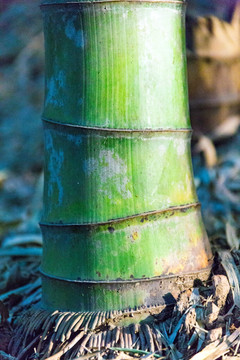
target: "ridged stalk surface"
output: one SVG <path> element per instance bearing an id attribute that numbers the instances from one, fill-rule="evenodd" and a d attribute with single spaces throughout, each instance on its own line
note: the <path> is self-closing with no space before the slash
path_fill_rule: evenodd
<path id="1" fill-rule="evenodd" d="M 208 265 L 208 259 L 211 254 L 200 211 L 193 180 L 190 148 L 191 130 L 189 119 L 186 74 L 185 33 L 185 5 L 183 1 L 104 1 L 94 2 L 46 1 L 42 4 L 44 20 L 46 56 L 46 91 L 43 118 L 45 141 L 45 171 L 44 208 L 41 226 L 44 240 L 44 250 L 42 266 L 43 280 L 43 300 L 46 307 L 78 311 L 111 310 L 144 305 L 163 303 L 164 291 L 160 289 L 162 281 L 168 276 L 204 270 Z"/>

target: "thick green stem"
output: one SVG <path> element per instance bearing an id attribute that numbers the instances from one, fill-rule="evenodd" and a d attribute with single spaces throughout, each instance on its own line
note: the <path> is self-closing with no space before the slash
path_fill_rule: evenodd
<path id="1" fill-rule="evenodd" d="M 164 304 L 166 292 L 177 293 L 167 276 L 205 270 L 211 253 L 201 217 L 193 180 L 190 147 L 191 131 L 189 119 L 186 74 L 185 33 L 184 17 L 185 5 L 183 1 L 77 1 L 43 1 L 46 49 L 46 94 L 43 118 L 44 122 L 46 165 L 45 172 L 44 211 L 41 225 L 44 239 L 44 251 L 42 267 L 43 279 L 43 299 L 46 307 L 78 311 L 111 310 L 146 305 Z"/>

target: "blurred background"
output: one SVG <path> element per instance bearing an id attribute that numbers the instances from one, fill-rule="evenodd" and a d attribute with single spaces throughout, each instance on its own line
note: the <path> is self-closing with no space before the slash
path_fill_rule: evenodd
<path id="1" fill-rule="evenodd" d="M 240 134 L 239 130 L 240 118 L 240 13 L 238 0 L 189 0 L 187 15 L 187 46 L 189 89 L 191 116 L 194 133 L 192 146 L 195 181 L 202 206 L 205 222 L 213 247 L 239 248 L 240 182 Z M 42 202 L 43 136 L 40 119 L 43 103 L 44 79 L 44 51 L 41 14 L 38 1 L 22 0 L 0 0 L 0 32 L 1 36 L 0 55 L 0 215 L 0 236 L 3 250 L 16 243 L 16 236 L 21 247 L 39 246 L 41 242 L 37 223 L 40 217 Z"/>
<path id="2" fill-rule="evenodd" d="M 24 224 L 30 215 L 34 195 L 37 189 L 43 166 L 43 152 L 41 123 L 40 119 L 43 101 L 44 81 L 44 58 L 42 26 L 42 20 L 38 1 L 16 0 L 0 0 L 0 34 L 1 39 L 0 52 L 0 168 L 0 237 L 19 225 Z M 39 203 L 35 206 L 41 208 L 41 197 L 39 193 Z"/>

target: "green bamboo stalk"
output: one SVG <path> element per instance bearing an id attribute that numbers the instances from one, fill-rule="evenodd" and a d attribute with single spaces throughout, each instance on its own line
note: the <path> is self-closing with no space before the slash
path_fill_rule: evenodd
<path id="1" fill-rule="evenodd" d="M 43 302 L 46 308 L 76 311 L 101 311 L 116 310 L 145 305 L 165 304 L 165 295 L 170 291 L 174 296 L 179 290 L 174 282 L 179 274 L 185 274 L 192 282 L 197 277 L 206 276 L 211 254 L 194 185 L 190 150 L 191 130 L 189 118 L 186 73 L 185 30 L 184 18 L 185 2 L 172 0 L 146 1 L 70 1 L 45 0 L 42 4 L 45 34 L 46 60 L 46 92 L 43 116 L 45 140 L 45 169 L 44 208 L 41 226 L 44 240 L 42 268 L 43 280 Z"/>

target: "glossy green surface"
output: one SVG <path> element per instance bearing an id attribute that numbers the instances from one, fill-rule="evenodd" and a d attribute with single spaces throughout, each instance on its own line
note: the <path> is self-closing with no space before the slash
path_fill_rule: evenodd
<path id="1" fill-rule="evenodd" d="M 87 284 L 71 283 L 67 283 L 54 279 L 50 279 L 43 276 L 42 279 L 43 302 L 49 310 L 61 309 L 63 311 L 103 311 L 125 309 L 129 307 L 133 309 L 136 305 L 142 305 L 146 304 L 147 291 L 138 283 L 132 285 L 130 289 L 128 288 L 125 289 L 120 286 L 121 290 L 112 289 L 108 285 L 107 287 L 102 284 L 96 284 L 92 286 Z"/>
<path id="2" fill-rule="evenodd" d="M 187 101 L 185 42 L 184 19 L 182 5 L 176 4 L 146 3 L 135 3 L 111 3 L 59 6 L 55 6 L 43 8 L 45 33 L 46 61 L 46 93 L 44 113 L 44 117 L 66 123 L 113 128 L 153 129 L 160 128 L 185 128 L 190 126 Z"/>
<path id="3" fill-rule="evenodd" d="M 204 246 L 207 242 L 207 238 L 201 218 L 200 208 L 190 208 L 183 210 L 173 211 L 129 219 L 114 223 L 96 226 L 41 226 L 44 238 L 44 248 L 42 268 L 44 272 L 54 276 L 76 280 L 112 280 L 121 279 L 128 280 L 144 278 L 149 278 L 153 276 L 167 275 L 183 271 L 188 272 L 200 269 L 207 266 L 207 259 Z"/>
<path id="4" fill-rule="evenodd" d="M 91 130 L 60 126 L 46 122 L 44 127 L 46 156 L 45 179 L 46 184 L 44 194 L 44 207 L 43 222 L 64 223 L 90 223 L 101 222 L 156 210 L 161 210 L 183 204 L 195 203 L 197 199 L 194 186 L 190 154 L 190 132 L 136 132 L 132 133 Z"/>
<path id="5" fill-rule="evenodd" d="M 194 205 L 197 201 L 193 180 L 190 147 L 191 134 L 189 121 L 186 74 L 184 13 L 182 4 L 171 3 L 129 2 L 62 4 L 52 1 L 55 5 L 43 6 L 46 52 L 46 93 L 44 110 L 45 160 L 44 208 L 42 222 L 42 229 L 44 241 L 42 269 L 43 273 L 43 302 L 47 308 L 80 311 L 121 309 L 145 304 L 152 305 L 162 301 L 169 289 L 161 286 L 161 276 L 205 269 L 211 254 L 199 209 Z"/>

